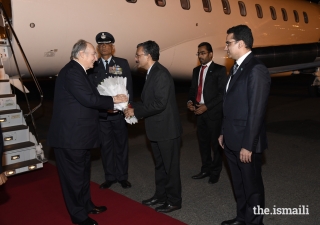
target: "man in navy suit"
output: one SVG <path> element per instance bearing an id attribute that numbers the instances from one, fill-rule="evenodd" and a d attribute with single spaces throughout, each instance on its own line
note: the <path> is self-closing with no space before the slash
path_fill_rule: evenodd
<path id="1" fill-rule="evenodd" d="M 100 143 L 99 134 L 99 109 L 107 110 L 114 108 L 114 103 L 127 102 L 127 95 L 105 96 L 100 96 L 97 90 L 91 83 L 86 72 L 90 68 L 92 68 L 94 63 L 97 59 L 97 55 L 93 45 L 83 40 L 79 40 L 73 47 L 70 59 L 72 60 L 60 71 L 56 80 L 52 118 L 48 134 L 47 144 L 55 149 L 56 164 L 58 169 L 63 194 L 69 214 L 73 223 L 83 225 L 97 225 L 98 223 L 89 217 L 88 214 L 97 214 L 106 211 L 106 206 L 95 206 L 91 200 L 90 189 L 90 169 L 91 165 L 90 156 L 90 149 L 99 147 Z"/>
<path id="2" fill-rule="evenodd" d="M 180 145 L 182 128 L 175 96 L 175 92 L 174 83 L 169 71 L 158 62 L 160 53 L 159 45 L 153 41 L 147 41 L 142 43 L 138 44 L 135 57 L 138 67 L 147 71 L 146 79 L 141 96 L 141 102 L 134 102 L 131 104 L 133 108 L 129 108 L 125 111 L 126 117 L 134 116 L 138 119 L 145 118 L 145 127 L 147 136 L 150 141 L 155 160 L 155 179 L 156 187 L 155 194 L 150 198 L 141 202 L 145 205 L 150 205 L 163 204 L 155 208 L 156 212 L 168 213 L 181 208 L 182 201 L 181 194 L 180 163 Z"/>
<path id="3" fill-rule="evenodd" d="M 131 184 L 128 180 L 128 136 L 127 125 L 122 112 L 110 110 L 108 112 L 104 111 L 100 111 L 100 115 L 99 119 L 100 123 L 101 151 L 102 162 L 105 174 L 105 182 L 100 185 L 101 190 L 108 188 L 114 183 L 119 182 L 123 188 L 130 188 Z M 120 77 L 127 78 L 127 88 L 129 96 L 129 102 L 131 102 L 133 98 L 132 80 L 131 73 L 127 60 L 125 59 L 113 56 L 113 53 L 115 49 L 114 44 L 115 40 L 112 34 L 105 32 L 101 32 L 96 35 L 97 49 L 101 56 L 94 65 L 95 68 L 88 70 L 89 78 L 96 88 L 105 78 L 112 77 Z"/>
<path id="4" fill-rule="evenodd" d="M 271 81 L 270 75 L 267 68 L 258 59 L 254 57 L 251 51 L 253 43 L 253 38 L 251 30 L 247 25 L 239 25 L 228 29 L 227 33 L 225 50 L 227 51 L 228 56 L 236 61 L 227 84 L 224 97 L 223 110 L 223 122 L 219 142 L 225 153 L 231 172 L 233 187 L 237 203 L 237 214 L 236 218 L 222 222 L 222 225 L 242 225 L 263 224 L 263 215 L 255 215 L 254 207 L 264 208 L 265 204 L 264 193 L 264 187 L 261 173 L 262 153 L 267 147 L 267 141 L 265 123 L 265 117 Z"/>
<path id="5" fill-rule="evenodd" d="M 213 51 L 211 45 L 207 41 L 199 44 L 197 54 L 201 65 L 194 68 L 193 73 L 192 83 L 189 91 L 189 95 L 187 105 L 188 109 L 193 112 L 197 117 L 197 129 L 200 152 L 202 164 L 201 170 L 199 174 L 192 176 L 193 179 L 201 179 L 210 176 L 208 183 L 213 184 L 218 182 L 222 168 L 222 163 L 221 148 L 218 142 L 218 138 L 220 134 L 222 118 L 222 103 L 225 84 L 227 79 L 225 67 L 215 63 L 212 61 L 213 55 Z M 213 149 L 213 160 L 211 155 Z"/>

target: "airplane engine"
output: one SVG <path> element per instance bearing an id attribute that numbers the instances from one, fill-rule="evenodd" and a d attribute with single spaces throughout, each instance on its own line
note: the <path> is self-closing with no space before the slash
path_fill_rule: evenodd
<path id="1" fill-rule="evenodd" d="M 311 43 L 309 44 L 283 45 L 282 46 L 260 47 L 253 49 L 253 53 L 269 68 L 284 66 L 309 63 L 316 61 L 317 58 L 320 58 L 320 43 Z"/>

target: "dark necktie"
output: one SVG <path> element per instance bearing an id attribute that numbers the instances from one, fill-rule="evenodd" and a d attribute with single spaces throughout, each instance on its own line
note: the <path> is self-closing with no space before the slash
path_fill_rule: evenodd
<path id="1" fill-rule="evenodd" d="M 228 84 L 227 91 L 229 89 L 231 82 L 235 74 L 236 73 L 239 66 L 237 63 L 235 63 L 232 70 L 232 74 L 230 75 L 230 79 Z"/>
<path id="2" fill-rule="evenodd" d="M 108 60 L 105 60 L 105 69 L 108 70 L 109 69 L 109 65 Z"/>
<path id="3" fill-rule="evenodd" d="M 232 76 L 231 74 L 230 79 L 229 86 L 230 84 L 232 80 L 232 79 L 237 71 L 237 70 L 239 66 L 236 62 L 233 67 Z"/>
<path id="4" fill-rule="evenodd" d="M 204 66 L 202 66 L 200 74 L 199 84 L 198 85 L 198 89 L 197 93 L 196 100 L 198 103 L 201 101 L 202 87 L 203 79 L 203 75 L 204 69 L 208 66 L 206 65 Z"/>
<path id="5" fill-rule="evenodd" d="M 236 62 L 233 67 L 233 75 L 236 73 L 239 66 Z"/>

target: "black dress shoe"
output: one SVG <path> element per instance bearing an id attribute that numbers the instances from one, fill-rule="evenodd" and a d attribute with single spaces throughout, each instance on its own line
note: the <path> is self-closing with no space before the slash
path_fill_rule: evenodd
<path id="1" fill-rule="evenodd" d="M 213 184 L 218 182 L 219 180 L 219 176 L 210 176 L 210 177 L 208 181 L 209 184 Z"/>
<path id="2" fill-rule="evenodd" d="M 157 212 L 168 213 L 176 210 L 181 209 L 181 206 L 175 206 L 168 203 L 166 203 L 161 206 L 155 208 L 155 209 Z"/>
<path id="3" fill-rule="evenodd" d="M 118 181 L 115 180 L 111 181 L 106 181 L 100 185 L 100 189 L 107 189 L 111 187 L 112 185 L 113 184 L 117 182 Z"/>
<path id="4" fill-rule="evenodd" d="M 150 206 L 153 205 L 160 204 L 164 204 L 165 202 L 165 200 L 158 199 L 154 197 L 151 198 L 146 200 L 144 200 L 142 202 L 142 204 Z"/>
<path id="5" fill-rule="evenodd" d="M 123 181 L 117 181 L 121 184 L 122 188 L 126 188 L 124 189 L 128 188 L 131 188 L 131 183 L 130 182 L 126 180 L 121 180 Z"/>
<path id="6" fill-rule="evenodd" d="M 94 220 L 89 217 L 87 219 L 80 223 L 77 224 L 79 225 L 98 225 L 98 223 Z"/>
<path id="7" fill-rule="evenodd" d="M 103 212 L 107 210 L 107 207 L 103 206 L 95 206 L 95 208 L 94 208 L 87 213 L 92 214 L 98 214 Z"/>
<path id="8" fill-rule="evenodd" d="M 235 220 L 237 219 L 233 219 L 231 220 L 227 220 L 222 222 L 221 225 L 245 225 L 245 222 L 239 221 Z"/>
<path id="9" fill-rule="evenodd" d="M 192 176 L 192 179 L 202 179 L 209 176 L 210 174 L 210 172 L 200 172 L 199 174 Z"/>

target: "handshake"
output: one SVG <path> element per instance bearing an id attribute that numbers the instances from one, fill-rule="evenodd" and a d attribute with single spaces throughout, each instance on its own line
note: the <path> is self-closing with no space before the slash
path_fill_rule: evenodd
<path id="1" fill-rule="evenodd" d="M 128 96 L 124 94 L 118 94 L 114 96 L 113 95 L 113 100 L 114 104 L 126 102 L 128 102 Z"/>
<path id="2" fill-rule="evenodd" d="M 126 122 L 130 124 L 134 124 L 138 122 L 137 118 L 134 115 L 134 110 L 129 103 L 126 108 L 122 108 L 117 110 L 110 110 L 107 112 L 111 113 L 114 113 L 118 111 L 119 110 L 123 110 L 124 114 L 125 114 L 125 118 Z M 127 95 L 123 94 L 118 94 L 114 96 L 113 97 L 114 104 L 124 103 L 128 102 L 128 98 Z"/>

